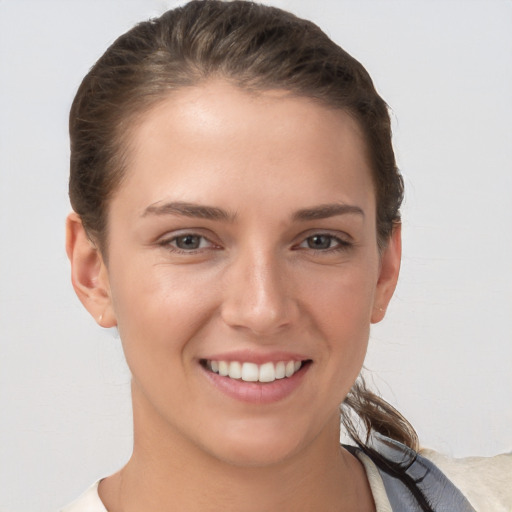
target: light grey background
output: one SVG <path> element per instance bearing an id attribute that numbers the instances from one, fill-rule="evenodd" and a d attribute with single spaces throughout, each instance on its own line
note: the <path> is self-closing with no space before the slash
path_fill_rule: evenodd
<path id="1" fill-rule="evenodd" d="M 317 22 L 340 44 L 365 64 L 382 95 L 392 107 L 397 155 L 406 181 L 407 197 L 404 209 L 404 257 L 401 281 L 386 320 L 373 329 L 367 367 L 384 396 L 415 424 L 423 444 L 456 456 L 487 455 L 512 449 L 512 338 L 510 324 L 512 313 L 512 2 L 505 0 L 304 0 L 272 2 Z M 115 333 L 101 330 L 83 310 L 69 284 L 69 268 L 64 251 L 64 218 L 68 211 L 67 188 L 68 157 L 67 112 L 80 79 L 113 39 L 141 19 L 157 15 L 177 2 L 150 0 L 0 0 L 0 512 L 50 511 L 71 500 L 95 480 L 120 467 L 130 454 L 131 440 L 129 377 Z"/>

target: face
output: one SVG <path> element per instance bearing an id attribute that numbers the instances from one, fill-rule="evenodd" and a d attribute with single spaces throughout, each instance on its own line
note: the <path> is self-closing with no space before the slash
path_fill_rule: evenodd
<path id="1" fill-rule="evenodd" d="M 346 114 L 282 91 L 250 93 L 220 81 L 180 90 L 146 113 L 133 132 L 126 177 L 109 208 L 108 265 L 102 263 L 97 282 L 104 286 L 103 316 L 118 326 L 127 361 L 132 372 L 136 440 L 146 432 L 158 432 L 158 437 L 236 464 L 267 464 L 288 458 L 328 436 L 337 435 L 338 408 L 359 373 L 365 354 L 371 321 L 378 321 L 392 293 L 398 270 L 399 248 L 391 243 L 381 256 L 377 249 L 374 189 L 362 137 L 356 122 Z"/>

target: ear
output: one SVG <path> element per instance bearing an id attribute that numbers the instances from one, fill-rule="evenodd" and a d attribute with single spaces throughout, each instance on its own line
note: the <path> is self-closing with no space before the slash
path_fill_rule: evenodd
<path id="1" fill-rule="evenodd" d="M 384 318 L 387 307 L 396 287 L 400 268 L 401 256 L 401 224 L 396 224 L 387 245 L 383 251 L 380 263 L 380 270 L 374 300 L 374 306 L 371 318 L 371 323 L 378 323 Z"/>
<path id="2" fill-rule="evenodd" d="M 86 233 L 79 215 L 73 212 L 67 216 L 66 225 L 66 251 L 71 264 L 71 274 L 72 284 L 79 299 L 100 326 L 108 328 L 118 325 L 113 310 L 107 269 L 100 251 L 89 238 Z"/>

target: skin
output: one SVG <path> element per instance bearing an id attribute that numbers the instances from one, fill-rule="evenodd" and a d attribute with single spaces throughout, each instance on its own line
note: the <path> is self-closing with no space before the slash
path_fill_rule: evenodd
<path id="1" fill-rule="evenodd" d="M 108 261 L 88 239 L 77 214 L 69 215 L 67 247 L 75 290 L 88 311 L 104 327 L 117 326 L 131 373 L 134 416 L 134 453 L 122 471 L 100 482 L 100 496 L 110 512 L 138 510 L 293 511 L 375 510 L 368 484 L 360 463 L 339 445 L 339 406 L 361 370 L 367 346 L 370 323 L 380 321 L 395 288 L 400 262 L 400 230 L 397 226 L 383 253 L 379 253 L 376 236 L 375 196 L 363 139 L 357 123 L 348 115 L 283 91 L 249 93 L 219 79 L 175 92 L 141 118 L 130 139 L 127 176 L 109 204 Z M 235 350 L 264 355 L 282 351 L 298 353 L 311 361 L 298 387 L 283 399 L 271 404 L 246 403 L 225 395 L 209 382 L 199 360 Z M 180 215 L 164 205 L 178 201 L 224 210 L 226 219 Z M 352 210 L 314 219 L 296 213 L 301 210 L 339 204 L 352 206 Z M 185 233 L 200 236 L 197 250 L 178 247 Z"/>

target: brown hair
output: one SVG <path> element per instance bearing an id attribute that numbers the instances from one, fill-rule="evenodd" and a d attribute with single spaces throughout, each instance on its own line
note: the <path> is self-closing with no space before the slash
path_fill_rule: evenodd
<path id="1" fill-rule="evenodd" d="M 197 84 L 214 76 L 220 76 L 243 88 L 254 90 L 283 89 L 347 112 L 356 119 L 363 131 L 372 168 L 377 208 L 377 237 L 380 249 L 385 246 L 395 225 L 400 222 L 399 210 L 403 195 L 403 182 L 396 166 L 391 140 L 391 129 L 387 105 L 376 91 L 369 75 L 362 65 L 327 37 L 316 25 L 279 9 L 250 2 L 206 0 L 192 2 L 167 12 L 160 17 L 137 25 L 115 41 L 93 67 L 81 83 L 70 112 L 71 161 L 69 190 L 72 207 L 79 214 L 90 237 L 105 251 L 108 234 L 107 205 L 123 179 L 127 147 L 126 140 L 137 116 L 165 97 L 173 90 Z M 417 449 L 417 437 L 412 427 L 395 409 L 367 389 L 362 379 L 353 386 L 342 407 L 342 420 L 347 430 L 357 443 L 365 445 L 372 430 L 384 434 Z M 366 431 L 366 439 L 362 437 L 347 408 L 355 411 Z"/>

